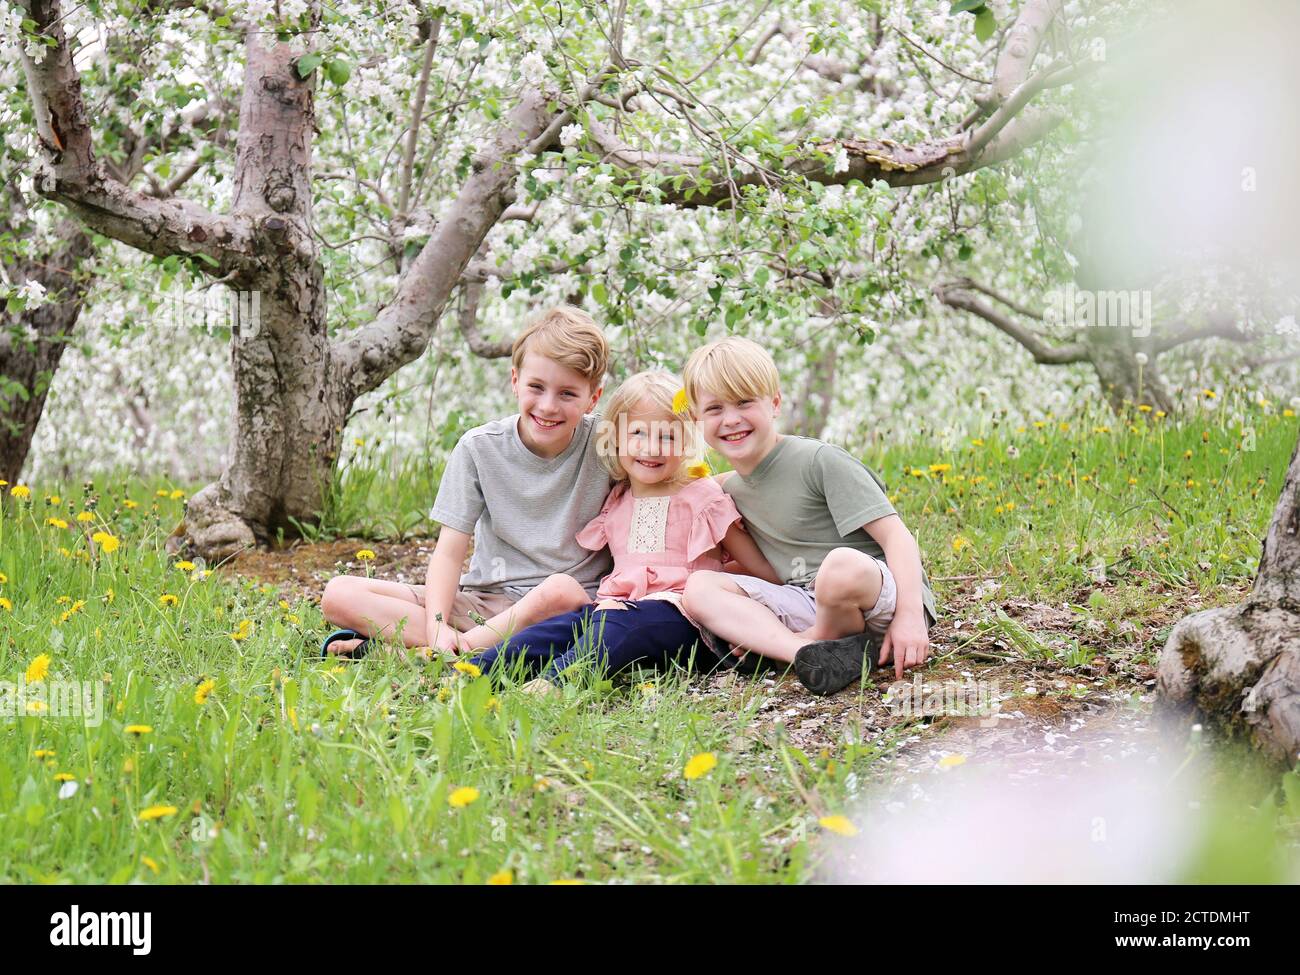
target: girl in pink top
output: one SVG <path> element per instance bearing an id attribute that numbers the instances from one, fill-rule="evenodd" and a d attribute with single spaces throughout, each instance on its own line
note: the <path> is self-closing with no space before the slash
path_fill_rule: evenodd
<path id="1" fill-rule="evenodd" d="M 702 446 L 694 424 L 680 413 L 680 380 L 666 372 L 641 372 L 629 378 L 610 399 L 598 436 L 597 451 L 616 481 L 599 515 L 577 534 L 578 543 L 594 551 L 609 546 L 615 568 L 602 582 L 594 604 L 525 628 L 474 660 L 481 668 L 520 662 L 524 671 L 543 678 L 528 686 L 540 690 L 558 682 L 561 671 L 581 660 L 588 658 L 614 672 L 636 664 L 649 667 L 688 657 L 700 634 L 682 610 L 681 599 L 689 573 L 696 570 L 723 570 L 724 554 L 734 560 L 736 571 L 775 581 L 776 574 L 743 528 L 736 506 L 698 460 Z"/>

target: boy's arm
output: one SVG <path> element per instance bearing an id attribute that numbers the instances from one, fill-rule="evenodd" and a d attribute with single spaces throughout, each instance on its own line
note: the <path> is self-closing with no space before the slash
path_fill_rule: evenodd
<path id="1" fill-rule="evenodd" d="M 779 586 L 782 581 L 752 538 L 741 527 L 739 523 L 733 523 L 720 544 L 735 561 L 728 564 L 726 571 L 757 577 Z"/>
<path id="2" fill-rule="evenodd" d="M 437 543 L 430 559 L 426 578 L 425 603 L 428 645 L 458 652 L 459 635 L 450 622 L 462 568 L 470 540 L 469 535 L 444 525 L 440 528 Z"/>
<path id="3" fill-rule="evenodd" d="M 895 578 L 897 589 L 897 602 L 893 620 L 888 626 L 881 649 L 880 664 L 886 664 L 893 658 L 896 679 L 902 680 L 904 668 L 919 665 L 925 661 L 929 647 L 929 635 L 924 615 L 922 596 L 922 570 L 918 546 L 914 538 L 897 514 L 880 518 L 863 525 L 864 530 L 881 545 L 888 565 Z"/>

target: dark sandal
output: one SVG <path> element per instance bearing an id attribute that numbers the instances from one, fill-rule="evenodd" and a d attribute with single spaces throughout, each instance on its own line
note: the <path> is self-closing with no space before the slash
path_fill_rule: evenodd
<path id="1" fill-rule="evenodd" d="M 322 658 L 358 659 L 365 656 L 369 652 L 371 640 L 362 634 L 350 629 L 343 628 L 330 633 L 323 641 L 320 652 Z M 347 639 L 359 639 L 363 641 L 347 653 L 331 654 L 327 651 L 331 643 Z"/>

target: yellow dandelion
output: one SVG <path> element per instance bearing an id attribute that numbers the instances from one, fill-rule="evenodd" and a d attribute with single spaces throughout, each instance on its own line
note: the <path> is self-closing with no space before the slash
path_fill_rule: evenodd
<path id="1" fill-rule="evenodd" d="M 1158 418 L 1163 418 L 1167 416 L 1166 411 L 1162 410 L 1157 410 L 1154 415 Z"/>
<path id="2" fill-rule="evenodd" d="M 672 403 L 672 409 L 675 414 L 684 415 L 690 411 L 690 405 L 687 393 L 683 387 L 677 391 L 674 395 Z"/>
<path id="3" fill-rule="evenodd" d="M 165 489 L 158 489 L 156 492 L 156 496 L 160 498 L 166 498 L 169 492 Z"/>
<path id="4" fill-rule="evenodd" d="M 9 577 L 4 573 L 0 571 L 0 586 L 9 582 Z"/>
<path id="5" fill-rule="evenodd" d="M 27 702 L 27 711 L 34 714 L 38 714 L 47 710 L 48 706 L 44 701 L 35 700 Z"/>
<path id="6" fill-rule="evenodd" d="M 138 503 L 133 500 L 129 499 L 123 499 L 123 506 L 130 510 L 138 507 Z"/>
<path id="7" fill-rule="evenodd" d="M 1142 404 L 1138 406 L 1139 412 L 1146 413 L 1152 412 L 1153 408 L 1148 404 Z"/>
<path id="8" fill-rule="evenodd" d="M 473 787 L 463 786 L 454 790 L 448 798 L 448 804 L 454 808 L 463 808 L 475 802 L 480 796 L 479 790 Z"/>
<path id="9" fill-rule="evenodd" d="M 717 761 L 715 754 L 711 752 L 703 752 L 695 755 L 687 762 L 683 772 L 684 777 L 688 780 L 694 780 L 706 775 L 716 767 Z"/>
<path id="10" fill-rule="evenodd" d="M 146 855 L 141 857 L 141 863 L 156 875 L 161 871 L 156 861 L 148 856 Z"/>
<path id="11" fill-rule="evenodd" d="M 690 476 L 697 479 L 710 476 L 710 470 L 707 464 L 703 463 L 697 463 L 688 467 L 687 471 Z"/>
<path id="12" fill-rule="evenodd" d="M 985 446 L 985 441 L 981 438 L 975 438 L 970 441 L 971 445 L 977 447 L 981 447 Z"/>
<path id="13" fill-rule="evenodd" d="M 152 732 L 152 726 L 143 724 L 133 724 L 125 727 L 124 732 L 138 737 Z"/>
<path id="14" fill-rule="evenodd" d="M 88 523 L 94 521 L 94 513 L 87 511 L 81 511 L 76 516 L 76 520 L 80 523 Z"/>
<path id="15" fill-rule="evenodd" d="M 572 878 L 561 878 L 549 882 L 548 885 L 553 886 L 568 886 L 585 885 L 583 880 Z"/>
<path id="16" fill-rule="evenodd" d="M 1203 394 L 1206 399 L 1216 399 L 1217 395 L 1215 391 L 1210 389 L 1203 390 Z"/>
<path id="17" fill-rule="evenodd" d="M 31 493 L 29 488 L 23 485 L 15 485 L 10 490 L 10 495 L 18 499 L 24 500 L 29 498 Z"/>
<path id="18" fill-rule="evenodd" d="M 194 693 L 194 702 L 199 705 L 204 704 L 216 685 L 215 679 L 208 678 L 201 682 L 197 687 Z"/>
<path id="19" fill-rule="evenodd" d="M 961 754 L 950 754 L 939 760 L 938 767 L 943 769 L 952 768 L 964 764 L 967 760 L 966 756 Z"/>
<path id="20" fill-rule="evenodd" d="M 930 464 L 929 467 L 929 472 L 932 474 L 940 474 L 945 473 L 951 470 L 951 465 L 946 463 Z"/>
<path id="21" fill-rule="evenodd" d="M 228 634 L 233 641 L 240 642 L 251 636 L 255 626 L 251 620 L 244 619 L 239 622 L 237 630 Z"/>
<path id="22" fill-rule="evenodd" d="M 117 550 L 120 546 L 120 540 L 107 532 L 99 531 L 92 534 L 92 540 L 98 544 L 105 553 L 111 553 Z"/>
<path id="23" fill-rule="evenodd" d="M 374 551 L 367 549 L 363 549 L 355 552 L 355 558 L 360 561 L 370 561 L 376 559 L 376 554 Z"/>
<path id="24" fill-rule="evenodd" d="M 185 496 L 184 491 L 177 489 L 170 492 L 168 496 L 171 500 L 182 500 Z"/>
<path id="25" fill-rule="evenodd" d="M 38 759 L 43 759 L 52 757 L 56 755 L 56 751 L 53 749 L 35 749 L 33 753 L 34 757 Z"/>
<path id="26" fill-rule="evenodd" d="M 512 885 L 514 880 L 512 871 L 508 869 L 504 869 L 491 875 L 486 881 L 487 885 Z"/>
<path id="27" fill-rule="evenodd" d="M 500 709 L 500 704 L 499 699 L 495 696 L 491 696 L 484 704 L 484 710 L 491 713 L 499 713 Z"/>
<path id="28" fill-rule="evenodd" d="M 73 774 L 65 772 L 61 772 L 54 775 L 55 781 L 64 782 L 72 781 L 76 778 Z"/>
<path id="29" fill-rule="evenodd" d="M 69 523 L 65 520 L 55 517 L 47 517 L 45 524 L 59 529 L 64 529 L 68 528 Z"/>
<path id="30" fill-rule="evenodd" d="M 176 606 L 178 603 L 178 598 L 176 595 L 169 593 L 165 593 L 159 596 L 159 603 L 163 606 Z"/>
<path id="31" fill-rule="evenodd" d="M 138 818 L 143 821 L 151 821 L 175 815 L 178 811 L 177 806 L 165 805 L 155 805 L 147 808 L 139 813 Z"/>
<path id="32" fill-rule="evenodd" d="M 196 567 L 195 563 L 187 560 L 175 562 L 175 568 L 183 572 L 192 572 Z"/>
<path id="33" fill-rule="evenodd" d="M 472 678 L 480 677 L 482 672 L 478 666 L 464 661 L 458 661 L 453 665 L 455 670 L 465 674 Z"/>
<path id="34" fill-rule="evenodd" d="M 12 612 L 13 606 L 11 601 L 4 597 L 0 597 L 0 608 L 7 612 Z"/>
<path id="35" fill-rule="evenodd" d="M 1283 410 L 1282 416 L 1288 418 L 1292 418 L 1296 416 L 1295 411 L 1289 408 Z"/>
<path id="36" fill-rule="evenodd" d="M 964 548 L 970 545 L 969 540 L 962 536 L 958 535 L 952 540 L 952 549 L 954 553 L 958 553 Z"/>
<path id="37" fill-rule="evenodd" d="M 43 681 L 48 674 L 51 661 L 50 655 L 43 653 L 34 658 L 26 669 L 26 682 L 33 683 Z"/>
<path id="38" fill-rule="evenodd" d="M 840 836 L 851 837 L 857 835 L 859 831 L 855 825 L 846 817 L 838 814 L 821 817 L 818 821 L 820 826 Z"/>

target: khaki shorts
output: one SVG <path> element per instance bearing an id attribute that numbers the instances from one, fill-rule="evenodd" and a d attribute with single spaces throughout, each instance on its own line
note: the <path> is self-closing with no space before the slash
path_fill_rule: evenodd
<path id="1" fill-rule="evenodd" d="M 772 611 L 786 628 L 795 633 L 806 631 L 814 625 L 816 614 L 815 579 L 812 586 L 777 585 L 755 577 L 731 574 L 731 579 L 752 599 Z M 897 598 L 896 580 L 884 560 L 874 559 L 882 574 L 882 587 L 875 606 L 864 612 L 865 630 L 880 637 L 885 633 L 895 614 Z"/>
<path id="2" fill-rule="evenodd" d="M 519 600 L 515 597 L 504 592 L 475 590 L 458 590 L 453 602 L 450 625 L 457 630 L 463 632 L 478 625 L 469 614 L 473 613 L 485 620 L 490 619 L 514 606 Z M 409 585 L 420 607 L 425 605 L 425 585 Z"/>

